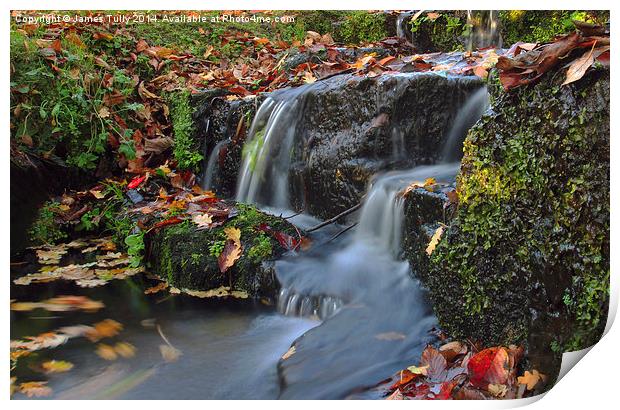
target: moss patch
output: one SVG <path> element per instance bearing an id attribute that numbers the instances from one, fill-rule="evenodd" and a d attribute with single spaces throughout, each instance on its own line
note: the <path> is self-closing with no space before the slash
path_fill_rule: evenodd
<path id="1" fill-rule="evenodd" d="M 238 214 L 223 225 L 212 229 L 197 230 L 196 225 L 189 221 L 162 229 L 147 236 L 148 260 L 154 273 L 167 280 L 171 286 L 196 290 L 207 290 L 232 285 L 233 290 L 245 291 L 252 296 L 275 296 L 278 286 L 273 273 L 265 263 L 282 254 L 285 250 L 272 236 L 257 228 L 264 223 L 273 229 L 296 237 L 296 230 L 291 224 L 280 218 L 266 214 L 249 205 L 237 204 Z M 243 251 L 239 260 L 225 273 L 220 272 L 217 260 L 222 251 L 225 239 L 224 228 L 233 227 L 240 229 Z"/>
<path id="2" fill-rule="evenodd" d="M 430 289 L 436 312 L 442 324 L 453 336 L 478 338 L 493 344 L 529 341 L 534 333 L 547 332 L 557 350 L 576 350 L 592 345 L 601 337 L 607 315 L 609 291 L 609 70 L 600 69 L 589 73 L 581 80 L 569 86 L 560 87 L 561 77 L 548 74 L 543 82 L 534 86 L 521 88 L 510 94 L 503 92 L 495 79 L 491 79 L 494 114 L 483 118 L 469 133 L 464 145 L 464 156 L 458 186 L 460 203 L 456 218 L 433 254 L 425 283 Z"/>

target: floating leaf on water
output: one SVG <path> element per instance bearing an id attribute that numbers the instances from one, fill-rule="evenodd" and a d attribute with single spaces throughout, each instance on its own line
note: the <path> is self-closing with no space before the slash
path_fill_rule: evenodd
<path id="1" fill-rule="evenodd" d="M 296 350 L 296 348 L 295 346 L 291 346 L 287 352 L 281 357 L 282 360 L 286 360 L 295 354 Z"/>
<path id="2" fill-rule="evenodd" d="M 386 333 L 382 333 L 375 335 L 375 338 L 379 340 L 393 341 L 396 340 L 403 340 L 407 337 L 403 334 L 398 332 L 384 332 Z"/>
<path id="3" fill-rule="evenodd" d="M 101 339 L 116 336 L 123 328 L 122 324 L 114 320 L 110 319 L 106 319 L 102 321 L 97 323 L 92 326 L 92 330 L 88 331 L 84 336 L 88 337 L 91 341 L 96 342 Z"/>
<path id="4" fill-rule="evenodd" d="M 135 356 L 135 353 L 136 349 L 132 344 L 125 342 L 118 342 L 114 347 L 115 350 L 117 354 L 124 358 L 130 358 Z"/>
<path id="5" fill-rule="evenodd" d="M 59 373 L 66 372 L 72 369 L 75 366 L 71 363 L 66 361 L 60 360 L 53 360 L 47 361 L 42 363 L 41 366 L 46 373 Z"/>
<path id="6" fill-rule="evenodd" d="M 177 360 L 182 354 L 183 353 L 179 350 L 170 345 L 164 344 L 163 344 L 159 346 L 161 354 L 163 358 L 166 362 L 173 362 Z"/>
<path id="7" fill-rule="evenodd" d="M 160 291 L 165 289 L 169 286 L 167 282 L 160 282 L 160 283 L 152 287 L 147 288 L 144 292 L 144 294 L 150 294 L 157 293 Z"/>
<path id="8" fill-rule="evenodd" d="M 46 381 L 34 381 L 32 382 L 27 382 L 19 384 L 19 391 L 29 397 L 43 397 L 48 396 L 52 394 L 52 390 L 50 387 L 46 386 L 48 382 Z"/>
<path id="9" fill-rule="evenodd" d="M 100 343 L 99 345 L 98 343 L 96 350 L 96 354 L 100 357 L 105 360 L 112 361 L 117 359 L 118 355 L 115 349 L 111 346 L 106 344 Z"/>

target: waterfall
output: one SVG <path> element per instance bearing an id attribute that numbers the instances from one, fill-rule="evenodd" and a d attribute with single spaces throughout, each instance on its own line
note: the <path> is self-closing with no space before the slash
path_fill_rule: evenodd
<path id="1" fill-rule="evenodd" d="M 478 120 L 489 107 L 489 95 L 485 86 L 478 90 L 468 99 L 464 105 L 458 112 L 443 147 L 442 154 L 442 158 L 444 162 L 449 162 L 460 161 L 462 154 L 462 145 L 467 132 Z"/>
<path id="2" fill-rule="evenodd" d="M 467 49 L 469 51 L 480 48 L 491 47 L 501 48 L 502 42 L 497 11 L 492 10 L 486 11 L 477 11 L 467 10 L 467 24 L 471 31 L 468 36 Z"/>
<path id="3" fill-rule="evenodd" d="M 266 99 L 260 107 L 249 131 L 249 136 L 244 146 L 242 163 L 239 176 L 236 197 L 236 201 L 280 208 L 289 208 L 289 170 L 291 162 L 291 153 L 295 139 L 297 123 L 303 112 L 304 92 L 308 87 L 287 90 L 277 93 Z"/>
<path id="4" fill-rule="evenodd" d="M 227 140 L 224 140 L 217 143 L 213 149 L 208 157 L 208 161 L 207 161 L 202 180 L 201 188 L 204 190 L 215 189 L 216 185 L 215 183 L 218 176 L 219 166 L 219 158 L 221 150 L 231 141 Z"/>
<path id="5" fill-rule="evenodd" d="M 453 183 L 458 172 L 460 163 L 452 157 L 452 152 L 460 149 L 464 135 L 469 127 L 479 119 L 488 105 L 488 95 L 485 87 L 472 94 L 459 110 L 452 124 L 443 151 L 449 153 L 441 164 L 418 166 L 408 170 L 386 172 L 378 176 L 371 184 L 361 209 L 358 225 L 350 243 L 344 249 L 339 249 L 325 258 L 312 255 L 304 258 L 299 256 L 292 261 L 280 261 L 277 265 L 277 273 L 284 290 L 280 297 L 278 308 L 281 313 L 291 315 L 299 315 L 314 314 L 321 305 L 321 295 L 335 295 L 346 303 L 359 299 L 361 294 L 368 295 L 369 288 L 380 289 L 381 275 L 386 275 L 388 270 L 397 277 L 406 277 L 409 270 L 408 263 L 400 258 L 404 218 L 404 199 L 401 192 L 411 183 L 418 182 L 422 185 L 427 178 L 434 178 L 437 182 Z"/>

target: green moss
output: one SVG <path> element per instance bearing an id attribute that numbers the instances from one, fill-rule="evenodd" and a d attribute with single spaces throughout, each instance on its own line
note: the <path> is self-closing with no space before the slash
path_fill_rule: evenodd
<path id="1" fill-rule="evenodd" d="M 550 42 L 555 36 L 567 33 L 573 31 L 575 28 L 572 22 L 574 20 L 603 23 L 609 20 L 609 12 L 601 11 L 545 10 L 508 10 L 498 12 L 501 23 L 501 31 L 504 43 L 509 46 L 519 41 L 526 42 L 537 42 L 541 43 Z"/>
<path id="2" fill-rule="evenodd" d="M 177 162 L 180 169 L 185 169 L 196 170 L 203 158 L 202 154 L 199 151 L 198 145 L 194 135 L 194 125 L 192 116 L 193 110 L 190 99 L 190 94 L 188 90 L 184 90 L 168 94 L 166 98 L 170 107 L 170 117 L 172 122 L 174 135 L 174 144 L 173 155 Z"/>
<path id="3" fill-rule="evenodd" d="M 480 338 L 490 343 L 524 343 L 541 323 L 553 323 L 556 341 L 565 350 L 581 349 L 595 343 L 600 336 L 607 316 L 609 287 L 609 71 L 590 72 L 587 77 L 569 87 L 557 88 L 562 78 L 549 76 L 540 84 L 505 93 L 491 83 L 495 115 L 485 117 L 470 131 L 464 145 L 462 171 L 458 179 L 459 208 L 455 219 L 434 253 L 426 282 L 431 292 L 440 321 L 455 336 Z"/>
<path id="4" fill-rule="evenodd" d="M 278 242 L 270 235 L 257 228 L 263 225 L 268 226 L 277 231 L 282 231 L 290 235 L 295 235 L 296 231 L 290 224 L 280 218 L 262 213 L 253 206 L 241 204 L 237 204 L 237 215 L 221 226 L 206 230 L 197 230 L 195 225 L 190 221 L 167 227 L 148 236 L 149 261 L 153 272 L 167 279 L 172 286 L 198 290 L 207 290 L 231 284 L 235 290 L 243 290 L 252 295 L 266 295 L 273 296 L 277 285 L 272 274 L 263 268 L 263 262 L 280 254 L 284 251 Z M 224 248 L 226 237 L 224 230 L 230 226 L 241 230 L 242 255 L 226 273 L 219 272 L 218 258 Z"/>
<path id="5" fill-rule="evenodd" d="M 336 32 L 335 38 L 348 44 L 374 42 L 378 41 L 387 37 L 386 27 L 385 14 L 381 13 L 370 13 L 366 11 L 351 11 L 346 17 Z"/>
<path id="6" fill-rule="evenodd" d="M 467 33 L 468 27 L 466 23 L 466 17 L 459 12 L 441 12 L 438 18 L 432 19 L 425 15 L 419 17 L 411 22 L 411 28 L 414 43 L 424 51 L 448 51 L 463 50 L 463 45 L 459 38 Z"/>
<path id="7" fill-rule="evenodd" d="M 67 234 L 55 220 L 60 204 L 54 201 L 48 201 L 40 208 L 37 217 L 29 231 L 30 240 L 35 244 L 53 244 L 62 239 L 66 238 Z"/>
<path id="8" fill-rule="evenodd" d="M 272 256 L 273 250 L 270 238 L 264 234 L 260 234 L 254 238 L 253 245 L 248 251 L 248 258 L 255 262 L 260 262 Z"/>

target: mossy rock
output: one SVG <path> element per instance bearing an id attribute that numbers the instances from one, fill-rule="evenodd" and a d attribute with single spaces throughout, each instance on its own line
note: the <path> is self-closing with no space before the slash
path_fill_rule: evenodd
<path id="1" fill-rule="evenodd" d="M 459 208 L 456 216 L 429 261 L 429 270 L 421 278 L 429 289 L 434 308 L 442 326 L 454 337 L 472 337 L 488 344 L 525 343 L 531 348 L 550 349 L 557 353 L 585 348 L 597 342 L 604 329 L 608 312 L 610 259 L 609 203 L 610 197 L 609 69 L 597 68 L 590 71 L 580 80 L 567 86 L 561 86 L 565 76 L 557 72 L 547 73 L 540 83 L 506 92 L 501 89 L 496 73 L 492 73 L 490 83 L 493 111 L 481 119 L 470 131 L 465 142 L 461 173 L 458 178 Z"/>
<path id="2" fill-rule="evenodd" d="M 146 236 L 147 261 L 153 273 L 166 280 L 172 286 L 180 289 L 201 290 L 209 290 L 231 285 L 232 290 L 245 292 L 252 297 L 275 297 L 279 286 L 272 268 L 272 262 L 286 251 L 272 235 L 259 229 L 262 224 L 269 226 L 273 231 L 279 231 L 297 238 L 298 232 L 295 227 L 282 218 L 264 213 L 249 205 L 236 204 L 238 214 L 227 221 L 224 225 L 210 229 L 198 230 L 196 225 L 190 221 L 165 227 Z M 222 250 L 226 239 L 224 231 L 228 226 L 241 229 L 242 255 L 224 274 L 219 270 L 218 257 Z"/>

